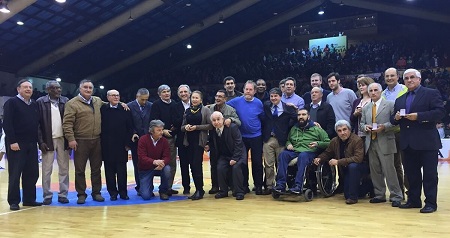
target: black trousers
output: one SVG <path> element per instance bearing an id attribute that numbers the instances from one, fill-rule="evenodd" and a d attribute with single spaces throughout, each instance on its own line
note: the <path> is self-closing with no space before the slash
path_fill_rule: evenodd
<path id="1" fill-rule="evenodd" d="M 404 154 L 404 163 L 405 173 L 409 182 L 408 201 L 409 202 L 415 205 L 422 205 L 421 197 L 422 185 L 425 195 L 425 205 L 437 209 L 437 196 L 438 174 L 437 170 L 438 160 L 438 155 L 437 150 L 415 150 L 408 147 L 407 149 L 403 150 Z M 423 169 L 423 175 L 421 174 Z"/>
<path id="2" fill-rule="evenodd" d="M 215 148 L 210 147 L 210 167 L 211 179 L 212 187 L 216 187 L 217 188 L 219 187 L 218 176 L 218 161 L 219 157 L 217 149 Z"/>
<path id="3" fill-rule="evenodd" d="M 196 189 L 197 190 L 199 191 L 203 191 L 203 185 L 204 187 L 203 178 L 203 169 L 202 171 L 203 156 L 204 148 L 198 145 L 189 145 L 187 148 L 187 156 L 191 169 L 192 175 Z"/>
<path id="4" fill-rule="evenodd" d="M 19 204 L 21 200 L 20 191 L 20 180 L 22 176 L 23 202 L 27 203 L 31 203 L 36 201 L 36 184 L 39 176 L 38 153 L 37 146 L 37 142 L 32 142 L 28 143 L 19 143 L 20 150 L 16 151 L 12 151 L 10 148 L 9 143 L 5 143 L 8 160 L 9 183 L 8 186 L 8 204 Z"/>
<path id="5" fill-rule="evenodd" d="M 249 138 L 243 138 L 243 141 L 246 148 L 247 154 L 250 149 L 252 149 L 251 150 L 252 173 L 255 188 L 262 188 L 263 184 L 263 176 L 262 153 L 262 149 L 263 145 L 262 136 L 257 136 L 259 137 Z M 249 173 L 247 164 L 245 164 L 241 167 L 243 167 L 244 181 L 244 186 L 248 188 Z"/>
<path id="6" fill-rule="evenodd" d="M 231 172 L 232 181 L 236 184 L 233 186 L 233 193 L 238 194 L 244 194 L 244 180 L 243 171 L 242 166 L 243 168 L 245 164 L 242 160 L 231 166 L 229 159 L 224 158 L 220 158 L 217 162 L 217 166 L 218 178 L 219 189 L 221 193 L 228 193 L 228 187 L 231 185 L 227 183 L 230 172 Z"/>
<path id="7" fill-rule="evenodd" d="M 188 147 L 187 147 L 183 145 L 178 147 L 178 153 L 180 164 L 181 173 L 182 181 L 182 185 L 185 190 L 189 190 L 190 188 L 190 179 L 189 168 L 191 163 L 189 160 L 188 151 Z"/>
<path id="8" fill-rule="evenodd" d="M 127 195 L 127 161 L 124 161 L 124 157 L 128 157 L 126 153 L 122 153 L 124 154 L 114 156 L 104 160 L 105 174 L 107 189 L 111 197 L 112 196 L 117 196 L 119 193 L 122 197 Z"/>
<path id="9" fill-rule="evenodd" d="M 135 187 L 136 191 L 140 192 L 140 182 L 138 166 L 138 157 L 137 150 L 138 142 L 133 142 L 131 145 L 130 150 L 131 148 L 133 166 L 134 168 L 134 174 L 136 186 Z"/>

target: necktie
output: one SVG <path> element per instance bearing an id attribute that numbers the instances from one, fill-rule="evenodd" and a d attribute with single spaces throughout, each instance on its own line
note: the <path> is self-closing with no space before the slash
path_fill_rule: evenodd
<path id="1" fill-rule="evenodd" d="M 274 106 L 273 117 L 278 117 L 278 106 L 276 105 Z"/>
<path id="2" fill-rule="evenodd" d="M 410 109 L 413 101 L 414 99 L 415 93 L 416 92 L 412 91 L 408 93 L 406 100 L 406 114 L 409 114 L 410 113 Z"/>
<path id="3" fill-rule="evenodd" d="M 220 129 L 216 129 L 217 133 L 217 134 L 220 138 L 222 133 Z"/>
<path id="4" fill-rule="evenodd" d="M 375 123 L 376 123 L 376 105 L 377 104 L 373 103 L 372 112 L 372 124 Z M 376 132 L 371 132 L 371 138 L 372 140 L 376 139 L 377 135 Z"/>
<path id="5" fill-rule="evenodd" d="M 141 112 L 143 112 L 145 107 L 146 106 L 142 106 L 141 104 L 140 108 Z"/>

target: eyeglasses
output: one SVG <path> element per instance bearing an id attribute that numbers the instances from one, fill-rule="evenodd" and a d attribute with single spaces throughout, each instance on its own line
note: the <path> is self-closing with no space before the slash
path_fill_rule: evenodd
<path id="1" fill-rule="evenodd" d="M 120 95 L 118 94 L 111 94 L 107 96 L 116 97 L 120 97 Z"/>

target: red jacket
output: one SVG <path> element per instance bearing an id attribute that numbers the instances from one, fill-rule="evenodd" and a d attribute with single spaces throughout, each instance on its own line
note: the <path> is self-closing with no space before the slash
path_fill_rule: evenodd
<path id="1" fill-rule="evenodd" d="M 153 170 L 156 166 L 152 164 L 154 160 L 164 160 L 165 165 L 168 165 L 170 160 L 170 151 L 169 144 L 166 138 L 162 137 L 157 143 L 155 147 L 150 136 L 150 134 L 146 134 L 139 139 L 137 152 L 138 156 L 138 170 L 143 171 L 149 170 Z"/>

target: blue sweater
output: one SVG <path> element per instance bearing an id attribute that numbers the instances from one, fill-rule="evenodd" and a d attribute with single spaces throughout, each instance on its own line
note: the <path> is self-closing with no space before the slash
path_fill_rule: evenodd
<path id="1" fill-rule="evenodd" d="M 227 102 L 227 104 L 233 107 L 238 115 L 241 121 L 241 125 L 239 128 L 243 138 L 254 138 L 262 135 L 261 124 L 261 119 L 264 115 L 262 102 L 257 98 L 255 98 L 251 101 L 246 101 L 244 96 L 240 96 L 233 99 Z"/>

